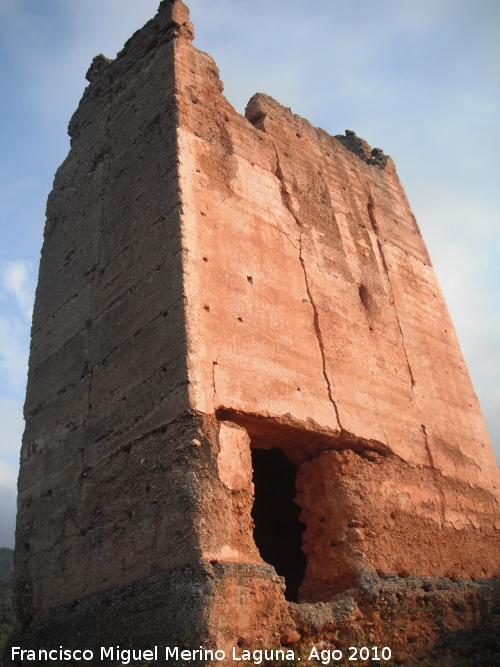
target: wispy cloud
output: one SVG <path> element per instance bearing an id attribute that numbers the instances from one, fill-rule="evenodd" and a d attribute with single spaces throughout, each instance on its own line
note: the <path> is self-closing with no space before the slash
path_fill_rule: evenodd
<path id="1" fill-rule="evenodd" d="M 25 323 L 16 318 L 0 318 L 0 377 L 4 386 L 4 391 L 8 391 L 17 396 L 22 396 L 24 392 L 28 363 L 28 348 L 29 334 Z"/>
<path id="2" fill-rule="evenodd" d="M 16 490 L 17 484 L 17 468 L 0 459 L 0 488 L 3 488 L 11 490 Z"/>
<path id="3" fill-rule="evenodd" d="M 6 292 L 14 296 L 18 306 L 24 316 L 27 320 L 31 320 L 33 307 L 34 293 L 34 286 L 32 276 L 33 272 L 31 263 L 25 260 L 18 260 L 16 261 L 10 261 L 5 264 L 2 274 L 2 280 L 3 286 Z"/>
<path id="4" fill-rule="evenodd" d="M 17 399 L 23 396 L 25 388 L 28 360 L 28 351 L 30 330 L 34 293 L 34 284 L 32 264 L 24 259 L 0 263 L 0 295 L 3 299 L 2 310 L 4 314 L 0 319 L 0 379 L 2 387 L 1 393 L 9 395 Z"/>
<path id="5" fill-rule="evenodd" d="M 19 451 L 22 434 L 24 429 L 23 411 L 23 399 L 10 396 L 0 396 L 0 422 L 2 426 L 1 430 L 0 447 L 0 460 L 7 465 L 16 469 L 19 461 Z M 4 477 L 0 478 L 0 484 L 6 484 Z"/>

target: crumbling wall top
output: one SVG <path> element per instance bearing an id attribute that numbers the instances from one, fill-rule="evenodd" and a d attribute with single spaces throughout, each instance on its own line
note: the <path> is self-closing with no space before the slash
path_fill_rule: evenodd
<path id="1" fill-rule="evenodd" d="M 180 0 L 162 0 L 158 9 L 158 14 L 164 16 L 169 23 L 174 23 L 180 26 L 189 22 L 190 16 L 190 9 Z"/>

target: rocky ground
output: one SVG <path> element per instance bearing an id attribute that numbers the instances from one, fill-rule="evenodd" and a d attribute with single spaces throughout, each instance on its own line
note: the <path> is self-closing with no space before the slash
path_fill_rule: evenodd
<path id="1" fill-rule="evenodd" d="M 322 605 L 296 605 L 296 621 L 303 634 L 303 638 L 316 645 L 320 644 L 324 636 L 328 635 L 331 640 L 324 645 L 340 648 L 346 656 L 349 646 L 390 646 L 393 658 L 388 664 L 368 659 L 360 664 L 385 664 L 412 667 L 419 665 L 438 667 L 498 667 L 500 663 L 500 580 L 450 580 L 443 577 L 406 577 L 389 576 L 380 578 L 372 576 L 366 578 L 360 587 L 342 593 L 337 601 Z M 346 660 L 345 664 L 357 664 Z"/>

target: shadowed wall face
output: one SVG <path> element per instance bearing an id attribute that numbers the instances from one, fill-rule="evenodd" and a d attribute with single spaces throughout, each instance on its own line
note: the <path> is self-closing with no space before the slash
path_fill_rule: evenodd
<path id="1" fill-rule="evenodd" d="M 168 425 L 185 412 L 187 405 L 186 343 L 182 289 L 182 248 L 178 219 L 180 203 L 177 174 L 175 79 L 172 38 L 153 25 L 139 38 L 133 39 L 114 63 L 98 57 L 87 75 L 92 82 L 70 124 L 71 150 L 57 174 L 47 208 L 47 220 L 36 299 L 26 405 L 26 427 L 21 458 L 16 566 L 22 604 L 18 605 L 23 615 L 36 617 L 46 609 L 145 577 L 192 558 L 196 542 L 189 519 L 192 504 L 175 462 L 183 456 L 181 447 L 173 443 Z M 157 40 L 154 51 L 147 45 Z"/>
<path id="2" fill-rule="evenodd" d="M 49 202 L 34 317 L 20 478 L 16 555 L 16 594 L 22 632 L 43 646 L 60 628 L 91 627 L 95 616 L 102 620 L 96 641 L 128 642 L 127 627 L 141 646 L 154 636 L 182 640 L 191 635 L 227 648 L 238 641 L 275 643 L 288 636 L 298 609 L 286 601 L 326 602 L 370 574 L 492 576 L 500 563 L 499 474 L 465 365 L 424 243 L 390 158 L 351 133 L 333 138 L 265 95 L 255 95 L 242 117 L 226 102 L 214 60 L 192 47 L 193 28 L 183 2 L 164 0 L 156 17 L 134 35 L 114 61 L 98 56 L 87 73 L 90 83 L 69 126 L 73 147 L 55 179 Z M 163 610 L 152 621 L 147 608 Z"/>

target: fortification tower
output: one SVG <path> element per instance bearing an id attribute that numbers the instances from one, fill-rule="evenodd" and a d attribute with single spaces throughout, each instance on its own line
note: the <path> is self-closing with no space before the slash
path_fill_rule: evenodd
<path id="1" fill-rule="evenodd" d="M 94 647 L 115 645 L 141 647 L 182 642 L 217 647 L 292 644 L 320 626 L 305 622 L 305 603 L 332 603 L 315 607 L 353 622 L 369 612 L 341 591 L 366 589 L 388 576 L 480 578 L 500 573 L 499 473 L 473 389 L 429 256 L 390 157 L 349 132 L 333 138 L 262 93 L 253 97 L 241 117 L 224 98 L 215 61 L 192 46 L 193 30 L 187 8 L 178 0 L 163 0 L 157 15 L 131 38 L 113 62 L 98 55 L 87 74 L 90 83 L 70 123 L 71 151 L 58 171 L 49 200 L 34 315 L 20 477 L 16 553 L 17 645 Z"/>

